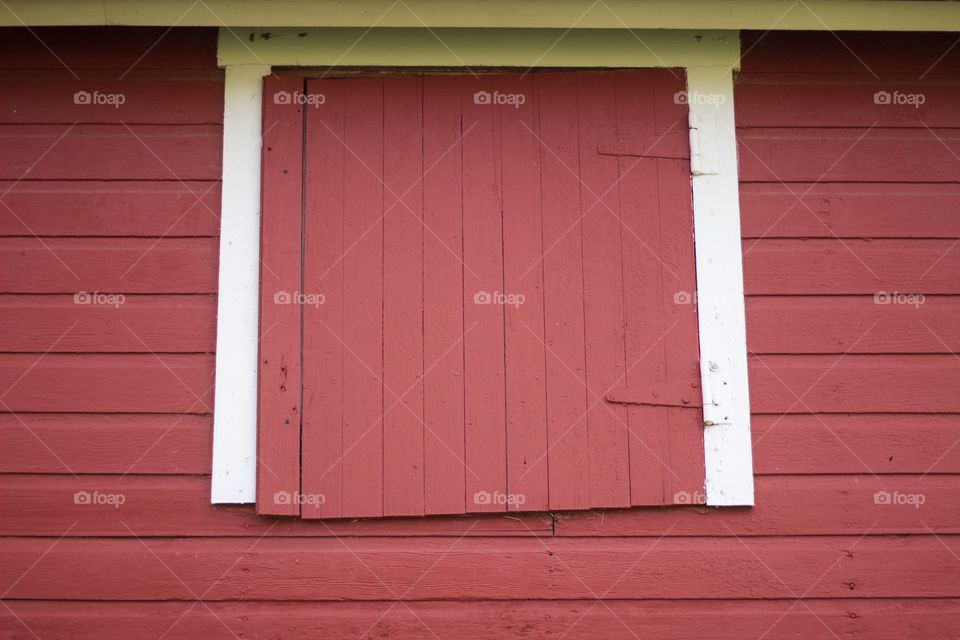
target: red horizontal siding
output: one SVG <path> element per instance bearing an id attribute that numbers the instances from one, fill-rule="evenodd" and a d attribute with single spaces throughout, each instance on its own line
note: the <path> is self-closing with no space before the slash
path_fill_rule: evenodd
<path id="1" fill-rule="evenodd" d="M 658 601 L 647 602 L 607 600 L 599 604 L 592 598 L 585 601 L 440 602 L 286 603 L 229 602 L 192 607 L 183 603 L 96 603 L 9 601 L 8 609 L 0 609 L 0 636 L 8 637 L 22 632 L 24 624 L 46 640 L 99 640 L 107 629 L 127 640 L 154 640 L 161 635 L 176 640 L 219 637 L 262 638 L 321 637 L 333 640 L 355 640 L 366 635 L 385 638 L 433 637 L 490 640 L 540 633 L 561 636 L 570 640 L 658 638 L 663 640 L 764 638 L 770 640 L 831 640 L 860 637 L 875 640 L 900 640 L 918 637 L 947 639 L 960 624 L 960 601 L 951 599 L 924 600 L 880 599 L 812 600 L 798 604 L 794 599 L 748 602 L 728 600 Z"/>
<path id="2" fill-rule="evenodd" d="M 5 329 L 0 335 L 0 351 L 45 353 L 72 352 L 172 353 L 181 352 L 213 352 L 215 348 L 216 297 L 211 295 L 146 295 L 124 294 L 122 298 L 97 297 L 89 290 L 86 297 L 67 294 L 45 295 L 0 295 L 0 323 Z"/>
<path id="3" fill-rule="evenodd" d="M 217 236 L 219 232 L 219 216 L 220 190 L 219 182 L 158 181 L 44 181 L 39 183 L 27 180 L 18 182 L 8 181 L 0 182 L 0 192 L 5 194 L 3 201 L 7 206 L 0 208 L 0 236 L 124 236 L 141 237 Z"/>
<path id="4" fill-rule="evenodd" d="M 958 277 L 955 183 L 930 184 L 931 176 L 956 182 L 958 162 L 928 144 L 908 112 L 879 110 L 870 89 L 929 92 L 919 113 L 931 128 L 956 126 L 955 96 L 960 63 L 954 35 L 746 33 L 736 99 L 746 177 L 767 181 L 742 184 L 742 203 L 752 395 L 753 426 L 757 505 L 754 509 L 714 509 L 697 506 L 521 516 L 411 518 L 323 523 L 256 517 L 250 507 L 209 506 L 210 416 L 189 405 L 213 384 L 214 348 L 221 92 L 212 29 L 41 29 L 36 32 L 78 76 L 130 94 L 128 116 L 43 102 L 85 87 L 26 30 L 3 30 L 0 61 L 19 88 L 0 99 L 0 123 L 50 133 L 80 120 L 76 151 L 46 158 L 3 199 L 15 214 L 0 206 L 0 293 L 1 392 L 22 376 L 2 401 L 27 412 L 0 417 L 0 582 L 5 590 L 35 564 L 0 606 L 0 638 L 170 638 L 370 635 L 497 638 L 511 635 L 628 638 L 948 638 L 959 627 L 960 415 L 955 311 Z M 173 175 L 121 125 L 193 135 L 192 159 L 168 141 L 159 147 Z M 127 293 L 121 308 L 73 307 L 72 296 L 79 290 Z M 878 120 L 872 148 L 855 149 L 827 177 L 840 182 L 814 184 L 849 143 Z M 124 494 L 123 507 L 74 504 L 77 490 Z M 921 306 L 873 305 L 879 291 L 926 294 Z M 0 166 L 36 163 L 40 156 L 3 145 Z M 882 493 L 923 497 L 923 505 L 882 504 Z M 131 153 L 94 166 L 100 148 Z M 195 103 L 183 104 L 167 91 L 187 88 Z M 906 148 L 919 148 L 926 157 L 900 159 Z M 392 602 L 412 584 L 411 602 Z M 156 85 L 155 105 L 141 103 Z M 931 167 L 938 154 L 951 166 Z"/>
<path id="5" fill-rule="evenodd" d="M 216 125 L 182 125 L 178 126 L 74 124 L 66 125 L 5 125 L 0 125 L 0 141 L 5 151 L 0 157 L 0 178 L 12 180 L 114 180 L 118 179 L 141 180 L 217 180 L 221 171 L 220 163 L 222 128 Z"/>
<path id="6" fill-rule="evenodd" d="M 613 599 L 710 599 L 722 594 L 731 598 L 790 598 L 803 594 L 812 598 L 908 597 L 960 597 L 960 536 L 854 537 L 757 538 L 746 543 L 734 538 L 561 538 L 547 539 L 501 538 L 494 541 L 482 538 L 397 540 L 389 538 L 333 539 L 263 539 L 251 550 L 250 541 L 231 538 L 208 540 L 62 539 L 52 549 L 49 539 L 9 538 L 0 551 L 0 581 L 13 585 L 6 596 L 11 599 L 118 600 L 194 600 L 202 594 L 206 601 L 239 600 L 341 601 L 346 600 L 416 600 L 590 599 L 600 594 Z"/>
<path id="7" fill-rule="evenodd" d="M 218 536 L 287 537 L 370 536 L 406 538 L 412 536 L 524 537 L 529 535 L 659 537 L 793 536 L 850 535 L 850 545 L 867 530 L 876 535 L 960 534 L 960 504 L 955 499 L 958 481 L 956 455 L 952 463 L 954 474 L 935 473 L 924 475 L 926 468 L 911 474 L 872 475 L 857 460 L 859 451 L 849 452 L 837 441 L 833 445 L 849 457 L 842 474 L 757 476 L 757 506 L 751 509 L 715 509 L 697 505 L 647 509 L 560 513 L 554 524 L 549 514 L 526 514 L 522 516 L 450 517 L 332 521 L 323 526 L 309 521 L 257 518 L 249 507 L 210 507 L 206 500 L 210 483 L 206 477 L 159 475 L 83 475 L 79 476 L 14 474 L 0 476 L 0 504 L 6 515 L 0 526 L 2 536 L 88 536 L 127 537 L 132 529 L 140 537 L 214 537 Z M 123 506 L 75 504 L 73 495 L 77 491 L 124 496 Z M 924 495 L 923 504 L 886 504 L 875 498 L 877 492 L 902 495 Z M 688 494 L 679 496 L 678 501 L 698 502 L 702 496 Z M 489 554 L 499 553 L 496 541 L 486 540 Z M 167 438 L 156 446 L 172 447 Z M 409 543 L 397 540 L 397 549 Z"/>
<path id="8" fill-rule="evenodd" d="M 214 238 L 132 238 L 110 239 L 48 238 L 3 238 L 0 242 L 0 293 L 77 293 L 81 291 L 109 293 L 216 293 L 218 240 Z"/>

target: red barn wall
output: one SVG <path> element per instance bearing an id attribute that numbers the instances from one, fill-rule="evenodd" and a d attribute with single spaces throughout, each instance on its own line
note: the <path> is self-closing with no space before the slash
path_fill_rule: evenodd
<path id="1" fill-rule="evenodd" d="M 326 637 L 437 637 L 698 638 L 954 638 L 960 628 L 960 419 L 960 326 L 955 319 L 960 303 L 960 145 L 954 127 L 960 126 L 960 58 L 945 35 L 897 36 L 815 34 L 743 34 L 744 64 L 736 88 L 755 451 L 757 507 L 750 509 L 667 508 L 586 514 L 323 523 L 257 518 L 251 508 L 208 505 L 215 328 L 223 75 L 216 65 L 214 30 L 40 30 L 5 30 L 0 41 L 0 182 L 0 325 L 0 384 L 4 413 L 0 415 L 0 638 L 59 638 Z M 877 90 L 926 94 L 925 105 L 911 111 L 872 102 Z M 125 95 L 123 107 L 73 104 L 75 91 Z M 78 291 L 125 294 L 121 306 L 73 303 Z M 924 304 L 874 304 L 875 293 L 926 294 Z M 123 504 L 75 504 L 77 491 L 122 497 Z M 876 492 L 912 497 L 913 504 L 877 504 Z"/>

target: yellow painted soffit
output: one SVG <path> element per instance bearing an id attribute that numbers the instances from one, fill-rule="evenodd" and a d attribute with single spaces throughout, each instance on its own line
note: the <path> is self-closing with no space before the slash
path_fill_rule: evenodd
<path id="1" fill-rule="evenodd" d="M 917 0 L 456 0 L 120 0 L 6 0 L 0 4 L 0 26 L 111 25 L 155 26 L 308 27 L 463 27 L 578 29 L 697 29 L 939 31 L 960 31 L 960 2 Z"/>

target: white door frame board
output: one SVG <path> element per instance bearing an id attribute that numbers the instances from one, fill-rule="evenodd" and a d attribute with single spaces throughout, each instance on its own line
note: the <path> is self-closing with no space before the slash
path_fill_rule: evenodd
<path id="1" fill-rule="evenodd" d="M 219 63 L 226 69 L 223 179 L 213 468 L 211 501 L 215 503 L 247 503 L 255 501 L 259 281 L 260 145 L 263 77 L 274 67 L 390 66 L 451 67 L 601 67 L 620 68 L 675 67 L 686 69 L 691 143 L 691 166 L 697 276 L 707 504 L 717 506 L 751 506 L 754 500 L 733 90 L 733 72 L 739 65 L 739 33 L 726 31 L 630 31 L 574 30 L 558 39 L 553 30 L 455 29 L 449 30 L 403 29 L 269 29 L 234 30 L 221 28 L 218 51 Z"/>

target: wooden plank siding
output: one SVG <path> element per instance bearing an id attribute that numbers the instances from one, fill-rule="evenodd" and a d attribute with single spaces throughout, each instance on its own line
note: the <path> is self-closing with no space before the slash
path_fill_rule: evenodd
<path id="1" fill-rule="evenodd" d="M 713 510 L 698 505 L 585 512 L 314 521 L 256 516 L 252 506 L 212 507 L 208 502 L 219 200 L 216 194 L 222 85 L 210 29 L 34 29 L 56 56 L 25 30 L 8 30 L 0 40 L 0 63 L 11 82 L 33 69 L 39 79 L 18 81 L 17 100 L 38 107 L 29 118 L 0 100 L 0 126 L 67 127 L 76 120 L 99 127 L 101 151 L 123 138 L 122 116 L 42 104 L 31 92 L 71 96 L 90 77 L 133 96 L 155 96 L 154 106 L 135 109 L 137 125 L 202 131 L 203 154 L 162 156 L 173 169 L 204 169 L 181 183 L 136 153 L 109 170 L 70 160 L 59 175 L 54 163 L 15 185 L 0 204 L 0 410 L 0 449 L 0 592 L 0 638 L 145 638 L 391 637 L 494 638 L 519 635 L 583 638 L 873 638 L 888 640 L 955 637 L 960 621 L 960 406 L 955 311 L 960 303 L 956 206 L 959 162 L 946 156 L 932 183 L 914 160 L 902 162 L 895 150 L 929 132 L 906 111 L 878 109 L 872 93 L 935 83 L 921 112 L 934 132 L 955 126 L 956 107 L 939 102 L 960 88 L 960 64 L 950 36 L 858 34 L 835 34 L 745 33 L 736 100 L 742 138 L 764 162 L 740 148 L 751 178 L 741 185 L 757 507 Z M 577 217 L 578 196 L 557 156 L 543 157 L 541 175 L 555 185 L 543 206 L 543 243 L 560 242 L 546 260 L 576 266 L 582 234 L 561 235 Z M 543 287 L 551 312 L 568 320 L 545 328 L 545 342 L 577 372 L 588 356 L 568 337 L 584 331 L 573 310 L 585 293 L 571 272 L 545 265 Z M 877 138 L 889 150 L 880 183 L 851 161 L 824 184 L 810 167 L 827 169 L 836 158 L 835 138 L 802 130 L 837 126 L 861 133 L 879 119 Z M 437 307 L 467 295 L 450 276 L 454 260 L 439 243 L 460 243 L 460 228 L 433 226 L 439 237 L 424 238 L 424 297 Z M 423 408 L 427 423 L 445 438 L 464 433 L 463 399 L 452 385 Z M 423 184 L 423 217 L 435 221 L 459 196 L 458 172 L 439 166 Z M 423 149 L 423 163 L 431 163 L 456 137 L 451 114 L 458 95 L 439 81 L 424 88 L 447 99 L 433 116 L 449 125 Z M 464 493 L 463 479 L 440 467 L 422 477 L 429 503 L 442 507 L 446 489 Z M 80 290 L 127 294 L 120 307 L 72 304 Z M 588 405 L 581 385 L 553 385 L 565 406 L 584 412 Z M 436 386 L 464 367 L 456 351 L 426 378 Z M 573 474 L 588 457 L 585 447 L 570 445 L 555 459 Z M 873 303 L 878 292 L 926 295 L 923 304 Z M 77 491 L 123 497 L 123 505 L 77 503 Z M 569 126 L 569 114 L 554 110 L 541 120 L 541 128 Z M 455 337 L 437 336 L 423 350 L 438 358 Z M 331 357 L 348 357 L 318 339 L 307 346 Z M 37 160 L 20 149 L 6 167 Z M 189 82 L 191 102 L 169 90 Z M 558 427 L 547 414 L 545 437 L 556 439 Z M 571 76 L 553 72 L 560 93 Z M 454 416 L 450 424 L 430 422 L 440 413 Z M 316 379 L 310 389 L 325 393 L 327 380 Z M 779 144 L 757 145 L 774 131 Z M 426 439 L 425 456 L 440 447 Z M 570 149 L 554 149 L 568 163 Z M 807 155 L 808 167 L 789 158 Z"/>

